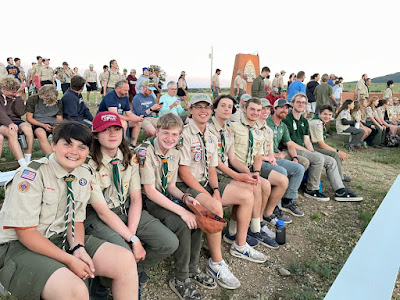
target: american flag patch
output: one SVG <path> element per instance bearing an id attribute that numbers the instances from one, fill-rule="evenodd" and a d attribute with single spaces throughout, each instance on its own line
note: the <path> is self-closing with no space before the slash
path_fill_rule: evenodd
<path id="1" fill-rule="evenodd" d="M 147 151 L 144 149 L 139 149 L 138 151 L 138 155 L 141 156 L 146 156 Z"/>
<path id="2" fill-rule="evenodd" d="M 321 124 L 317 124 L 317 127 L 321 127 Z"/>
<path id="3" fill-rule="evenodd" d="M 22 178 L 26 179 L 32 181 L 33 181 L 36 176 L 36 173 L 32 171 L 26 169 L 22 172 L 21 177 Z"/>

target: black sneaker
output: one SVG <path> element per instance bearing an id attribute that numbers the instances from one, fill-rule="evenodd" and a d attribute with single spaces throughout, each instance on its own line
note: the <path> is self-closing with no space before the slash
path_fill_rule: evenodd
<path id="1" fill-rule="evenodd" d="M 170 287 L 175 293 L 178 297 L 179 299 L 184 300 L 200 300 L 202 299 L 201 295 L 195 288 L 190 279 L 191 278 L 188 278 L 183 282 L 175 278 L 172 278 L 169 282 Z"/>
<path id="2" fill-rule="evenodd" d="M 202 270 L 198 269 L 197 270 L 195 273 L 189 273 L 189 278 L 196 283 L 204 288 L 211 289 L 215 289 L 217 286 L 217 284 L 213 277 L 212 277 L 206 273 L 200 271 Z"/>
<path id="3" fill-rule="evenodd" d="M 287 216 L 282 213 L 281 209 L 277 206 L 276 206 L 273 213 L 279 220 L 281 220 L 285 222 L 285 224 L 289 224 L 292 223 L 292 220 Z"/>
<path id="4" fill-rule="evenodd" d="M 344 202 L 358 202 L 363 200 L 363 198 L 362 197 L 358 197 L 352 190 L 343 188 L 336 191 L 334 199 L 337 201 Z"/>
<path id="5" fill-rule="evenodd" d="M 259 232 L 253 233 L 249 228 L 248 233 L 249 235 L 257 239 L 259 242 L 260 243 L 265 246 L 273 249 L 277 249 L 279 246 L 277 242 L 273 239 L 272 239 L 264 232 Z"/>
<path id="6" fill-rule="evenodd" d="M 330 198 L 321 193 L 317 190 L 311 191 L 307 189 L 304 192 L 304 196 L 306 197 L 320 201 L 329 201 L 330 199 Z"/>
<path id="7" fill-rule="evenodd" d="M 304 216 L 304 213 L 298 209 L 296 205 L 294 204 L 293 200 L 287 204 L 282 204 L 282 206 L 281 210 L 285 212 L 287 212 L 295 216 L 299 217 Z"/>

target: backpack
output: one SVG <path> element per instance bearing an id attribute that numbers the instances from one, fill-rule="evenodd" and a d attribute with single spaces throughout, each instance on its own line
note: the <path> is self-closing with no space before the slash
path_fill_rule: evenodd
<path id="1" fill-rule="evenodd" d="M 389 132 L 386 133 L 385 141 L 385 145 L 388 147 L 398 147 L 400 142 L 400 137 Z"/>

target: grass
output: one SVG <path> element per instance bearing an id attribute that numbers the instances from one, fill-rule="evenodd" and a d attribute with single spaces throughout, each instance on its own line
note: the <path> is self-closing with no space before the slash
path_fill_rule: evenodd
<path id="1" fill-rule="evenodd" d="M 372 93 L 378 92 L 378 93 L 382 92 L 382 93 L 386 90 L 387 86 L 386 83 L 371 83 L 371 85 L 369 87 L 369 92 L 374 92 Z M 355 91 L 356 85 L 356 83 L 344 83 L 343 87 L 343 91 L 346 92 L 351 92 Z M 399 93 L 400 91 L 400 86 L 399 84 L 395 84 L 393 91 L 395 93 Z"/>

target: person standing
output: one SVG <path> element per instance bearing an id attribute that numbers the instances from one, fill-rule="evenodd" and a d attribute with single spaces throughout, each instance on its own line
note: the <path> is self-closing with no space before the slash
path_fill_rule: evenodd
<path id="1" fill-rule="evenodd" d="M 102 99 L 103 99 L 106 93 L 106 83 L 108 76 L 108 69 L 109 69 L 107 65 L 103 65 L 103 72 L 99 75 L 99 79 L 101 87 L 101 91 L 100 94 L 102 95 Z"/>
<path id="2" fill-rule="evenodd" d="M 122 80 L 122 77 L 118 70 L 119 70 L 119 67 L 117 62 L 115 59 L 111 59 L 110 62 L 109 67 L 110 65 L 110 70 L 108 71 L 108 75 L 105 80 L 106 91 L 105 89 L 104 94 L 109 92 L 115 89 L 115 87 L 116 83 Z"/>
<path id="3" fill-rule="evenodd" d="M 358 101 L 365 99 L 366 98 L 361 99 L 360 96 L 361 90 L 364 90 L 365 88 L 365 82 L 368 77 L 368 75 L 367 74 L 363 74 L 361 78 L 357 83 L 356 85 L 355 96 L 355 100 L 359 100 Z"/>
<path id="4" fill-rule="evenodd" d="M 14 59 L 15 65 L 19 70 L 19 79 L 21 83 L 21 86 L 18 92 L 19 96 L 20 94 L 24 101 L 25 103 L 26 101 L 26 94 L 25 90 L 26 84 L 26 77 L 25 72 L 22 66 L 21 65 L 21 60 L 20 58 L 16 58 Z"/>
<path id="5" fill-rule="evenodd" d="M 388 82 L 387 80 L 387 87 L 385 91 L 384 92 L 383 99 L 386 99 L 393 98 L 393 90 L 394 84 L 393 80 L 389 80 Z"/>
<path id="6" fill-rule="evenodd" d="M 137 83 L 136 72 L 136 70 L 131 68 L 130 73 L 127 77 L 127 79 L 129 86 L 129 100 L 131 106 L 132 104 L 132 100 L 136 94 L 136 88 L 135 88 Z"/>
<path id="7" fill-rule="evenodd" d="M 36 62 L 32 62 L 32 68 L 28 70 L 27 74 L 26 83 L 27 81 L 28 93 L 28 97 L 36 90 L 35 87 L 36 87 L 35 82 L 33 77 L 33 73 Z"/>
<path id="8" fill-rule="evenodd" d="M 240 98 L 243 94 L 244 87 L 243 84 L 243 72 L 240 70 L 238 70 L 237 73 L 237 75 L 234 81 L 234 97 L 236 100 L 240 99 Z"/>
<path id="9" fill-rule="evenodd" d="M 9 75 L 10 75 L 14 76 L 17 80 L 21 81 L 19 77 L 20 71 L 18 67 L 14 65 L 14 61 L 12 57 L 8 57 L 7 60 L 7 65 L 6 69 Z"/>
<path id="10" fill-rule="evenodd" d="M 273 78 L 272 85 L 272 89 L 274 88 L 278 88 L 279 86 L 279 75 L 280 75 L 279 73 L 275 73 L 274 80 Z"/>
<path id="11" fill-rule="evenodd" d="M 314 92 L 316 103 L 316 108 L 315 113 L 319 113 L 319 108 L 324 105 L 329 105 L 331 100 L 336 106 L 338 104 L 336 100 L 333 95 L 333 90 L 331 86 L 327 84 L 327 82 L 329 78 L 328 74 L 323 74 L 321 78 L 321 84 L 320 84 L 315 88 Z M 326 129 L 329 130 L 329 128 Z"/>
<path id="12" fill-rule="evenodd" d="M 71 83 L 72 73 L 67 62 L 63 62 L 62 65 L 62 69 L 57 73 L 56 77 L 61 83 L 61 87 L 63 94 L 70 88 Z"/>
<path id="13" fill-rule="evenodd" d="M 316 107 L 316 102 L 314 93 L 315 89 L 319 84 L 320 76 L 318 73 L 316 73 L 311 76 L 310 80 L 307 84 L 306 89 L 306 93 L 308 100 L 308 111 L 313 114 L 315 113 Z"/>
<path id="14" fill-rule="evenodd" d="M 211 82 L 211 88 L 214 101 L 217 96 L 218 98 L 219 93 L 221 92 L 220 83 L 219 74 L 220 76 L 221 70 L 218 68 L 217 68 L 215 73 L 212 77 Z"/>
<path id="15" fill-rule="evenodd" d="M 281 70 L 279 78 L 279 84 L 278 89 L 280 94 L 281 89 L 285 88 L 284 87 L 284 77 L 286 73 L 286 71 L 285 70 Z"/>
<path id="16" fill-rule="evenodd" d="M 186 79 L 186 75 L 185 71 L 182 71 L 177 83 L 178 89 L 177 94 L 179 97 L 183 97 L 183 99 L 185 103 L 184 107 L 187 109 L 189 108 L 189 103 L 187 95 L 188 95 L 188 91 Z"/>
<path id="17" fill-rule="evenodd" d="M 83 78 L 86 80 L 87 98 L 87 102 L 89 107 L 90 105 L 90 93 L 93 91 L 95 99 L 95 105 L 98 106 L 97 85 L 97 73 L 98 72 L 94 71 L 94 65 L 92 64 L 90 64 L 88 70 L 85 70 Z"/>
<path id="18" fill-rule="evenodd" d="M 303 71 L 299 71 L 297 74 L 296 79 L 288 88 L 288 102 L 290 102 L 294 95 L 300 92 L 305 94 L 306 92 L 305 86 L 303 82 L 305 78 L 305 72 Z"/>
<path id="19" fill-rule="evenodd" d="M 251 89 L 251 96 L 254 97 L 260 98 L 265 98 L 267 94 L 265 87 L 264 80 L 269 74 L 270 73 L 270 69 L 266 66 L 262 68 L 261 73 L 260 75 L 255 78 L 252 84 Z"/>
<path id="20" fill-rule="evenodd" d="M 37 75 L 39 77 L 39 81 L 40 83 L 39 88 L 46 84 L 54 84 L 54 70 L 49 66 L 50 60 L 49 58 L 44 58 L 43 61 L 44 61 L 44 65 L 43 67 L 39 69 L 39 71 Z"/>

